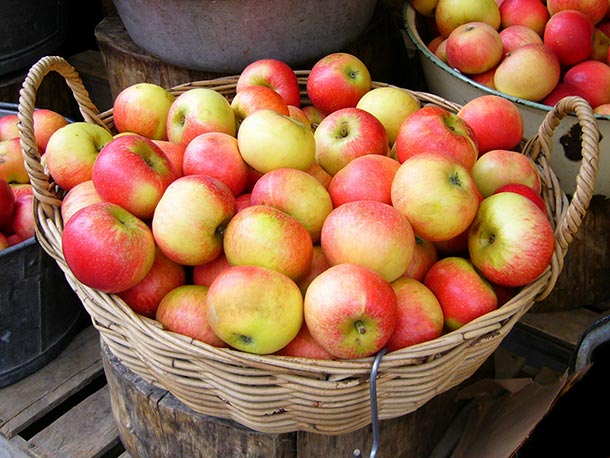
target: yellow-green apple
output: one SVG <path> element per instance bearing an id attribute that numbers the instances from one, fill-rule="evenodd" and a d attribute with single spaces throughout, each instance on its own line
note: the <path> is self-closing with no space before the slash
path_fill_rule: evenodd
<path id="1" fill-rule="evenodd" d="M 223 233 L 227 224 L 236 212 L 235 198 L 229 188 L 218 179 L 205 175 L 187 175 L 177 179 L 168 186 L 157 205 L 151 223 L 155 241 L 167 257 L 180 264 L 192 266 L 208 262 L 219 256 L 223 248 Z"/>
<path id="2" fill-rule="evenodd" d="M 407 218 L 416 234 L 423 238 L 433 242 L 448 240 L 466 230 L 476 215 L 480 197 L 475 181 L 470 171 L 455 158 L 443 154 L 422 152 L 404 161 L 395 174 L 391 190 L 392 205 Z"/>
<path id="3" fill-rule="evenodd" d="M 548 267 L 555 248 L 555 240 L 553 228 L 545 213 L 541 212 L 537 205 L 525 196 L 512 192 L 503 192 L 486 197 L 481 203 L 478 213 L 469 230 L 468 245 L 471 260 L 478 270 L 490 281 L 496 284 L 508 286 L 522 286 L 538 278 Z"/>
<path id="4" fill-rule="evenodd" d="M 365 93 L 357 103 L 356 107 L 369 112 L 379 119 L 385 128 L 388 138 L 389 144 L 393 145 L 396 139 L 400 125 L 409 115 L 421 107 L 421 101 L 413 94 L 405 89 L 394 86 L 387 86 L 385 87 L 376 87 Z"/>
<path id="5" fill-rule="evenodd" d="M 234 112 L 238 128 L 239 130 L 239 125 L 244 118 L 255 111 L 263 108 L 275 110 L 279 113 L 286 115 L 290 114 L 287 104 L 281 95 L 273 89 L 269 87 L 260 85 L 245 86 L 236 94 L 231 102 L 231 106 Z"/>
<path id="6" fill-rule="evenodd" d="M 535 191 L 532 187 L 522 183 L 509 183 L 499 187 L 499 188 L 495 190 L 493 194 L 496 194 L 502 192 L 514 192 L 522 195 L 528 198 L 538 206 L 545 215 L 547 215 L 547 210 L 545 202 L 541 195 Z"/>
<path id="7" fill-rule="evenodd" d="M 501 18 L 501 30 L 508 28 L 514 25 L 519 25 L 524 26 L 533 31 L 540 37 L 542 37 L 546 23 L 549 18 L 549 13 L 544 3 L 539 0 L 503 0 L 499 7 Z"/>
<path id="8" fill-rule="evenodd" d="M 408 220 L 397 209 L 390 205 L 382 202 L 361 200 L 346 203 L 334 209 L 327 217 L 322 228 L 320 243 L 328 261 L 332 265 L 343 263 L 353 263 L 365 266 L 373 270 L 390 282 L 404 274 L 412 258 L 415 244 L 415 238 L 413 230 Z"/>
<path id="9" fill-rule="evenodd" d="M 423 281 L 425 275 L 429 269 L 439 258 L 439 254 L 435 244 L 419 236 L 415 236 L 415 244 L 412 258 L 403 276 L 405 277 L 412 278 L 419 281 Z"/>
<path id="10" fill-rule="evenodd" d="M 217 257 L 210 261 L 203 264 L 199 264 L 192 267 L 192 279 L 194 284 L 199 285 L 207 286 L 209 287 L 213 280 L 224 270 L 230 266 L 230 265 L 223 251 Z"/>
<path id="11" fill-rule="evenodd" d="M 142 135 L 152 140 L 167 140 L 167 123 L 169 110 L 176 97 L 166 89 L 160 85 L 148 82 L 139 82 L 128 86 L 121 90 L 115 98 L 113 104 L 113 121 L 118 132 L 130 132 Z"/>
<path id="12" fill-rule="evenodd" d="M 287 276 L 275 270 L 259 266 L 245 265 L 243 266 L 232 266 L 218 275 L 209 287 L 206 299 L 208 323 L 215 334 L 233 348 L 255 354 L 268 354 L 276 352 L 285 346 L 298 334 L 303 322 L 303 297 L 297 285 Z"/>
<path id="13" fill-rule="evenodd" d="M 165 190 L 178 176 L 173 164 L 167 157 L 160 147 L 151 140 L 143 136 L 133 135 L 117 137 L 104 146 L 97 156 L 92 171 L 92 180 L 99 195 L 104 200 L 116 203 L 129 211 L 137 217 L 146 220 L 152 218 L 156 206 Z"/>
<path id="14" fill-rule="evenodd" d="M 541 190 L 541 179 L 536 165 L 532 159 L 516 151 L 499 149 L 489 151 L 481 156 L 472 168 L 472 175 L 476 183 L 477 188 L 483 197 L 488 197 L 497 189 L 501 186 L 510 183 L 522 183 L 531 187 L 539 194 Z"/>
<path id="15" fill-rule="evenodd" d="M 610 65 L 605 63 L 593 60 L 586 60 L 572 66 L 566 70 L 563 78 L 563 82 L 569 83 L 577 88 L 577 89 L 593 108 L 606 103 L 610 103 Z"/>
<path id="16" fill-rule="evenodd" d="M 334 207 L 356 200 L 373 200 L 391 204 L 391 186 L 396 172 L 401 165 L 397 160 L 387 156 L 372 154 L 367 154 L 352 160 L 336 173 L 332 178 L 328 186 L 328 190 Z"/>
<path id="17" fill-rule="evenodd" d="M 183 176 L 183 163 L 185 146 L 165 140 L 153 140 L 154 143 L 161 148 L 161 149 L 172 163 L 176 172 L 178 176 Z"/>
<path id="18" fill-rule="evenodd" d="M 478 21 L 461 24 L 452 31 L 447 38 L 446 49 L 447 60 L 450 66 L 465 74 L 477 74 L 482 73 L 496 67 L 503 57 L 503 44 L 498 30 L 487 23 Z"/>
<path id="19" fill-rule="evenodd" d="M 9 184 L 4 178 L 0 177 L 0 232 L 5 232 L 10 227 L 11 221 L 12 216 L 16 198 Z"/>
<path id="20" fill-rule="evenodd" d="M 223 132 L 232 135 L 236 135 L 237 125 L 234 112 L 229 102 L 221 93 L 209 88 L 198 87 L 189 89 L 176 97 L 169 110 L 167 120 L 167 139 L 172 142 L 180 144 L 185 147 L 193 138 L 202 133 L 213 131 Z"/>
<path id="21" fill-rule="evenodd" d="M 29 178 L 21 150 L 20 137 L 15 137 L 7 140 L 0 141 L 0 177 L 9 183 L 29 183 Z"/>
<path id="22" fill-rule="evenodd" d="M 347 359 L 368 357 L 376 353 L 384 347 L 396 327 L 397 315 L 397 299 L 391 284 L 373 270 L 358 264 L 345 263 L 332 266 L 321 273 L 310 283 L 304 298 L 304 314 L 305 322 L 315 341 L 337 358 Z"/>
<path id="23" fill-rule="evenodd" d="M 308 173 L 314 177 L 315 177 L 327 190 L 333 177 L 327 172 L 314 160 L 310 166 L 306 171 Z"/>
<path id="24" fill-rule="evenodd" d="M 137 313 L 150 318 L 154 318 L 158 307 L 165 295 L 175 288 L 186 283 L 186 270 L 184 266 L 173 261 L 165 256 L 160 249 L 156 247 L 154 261 L 150 269 L 144 278 L 134 286 L 124 291 L 119 292 L 117 295 Z"/>
<path id="25" fill-rule="evenodd" d="M 316 61 L 312 67 L 307 80 L 306 91 L 309 99 L 316 108 L 326 115 L 339 109 L 350 107 L 355 107 L 362 96 L 372 88 L 371 74 L 366 64 L 356 56 L 345 52 L 337 52 L 328 54 Z"/>
<path id="26" fill-rule="evenodd" d="M 270 58 L 262 58 L 254 61 L 247 65 L 240 73 L 236 85 L 236 93 L 239 93 L 243 88 L 254 85 L 261 85 L 273 89 L 282 96 L 287 105 L 300 106 L 301 96 L 297 77 L 290 65 L 281 60 Z"/>
<path id="27" fill-rule="evenodd" d="M 235 137 L 222 132 L 207 132 L 199 135 L 190 141 L 184 151 L 182 168 L 184 175 L 204 174 L 217 178 L 228 186 L 232 193 L 236 196 L 245 190 L 248 180 L 248 166 L 242 157 Z"/>
<path id="28" fill-rule="evenodd" d="M 262 109 L 254 112 L 243 120 L 237 133 L 238 147 L 245 162 L 261 174 L 277 168 L 290 167 L 302 170 L 308 169 L 315 158 L 316 143 L 311 128 L 292 118 L 288 115 L 284 115 L 269 109 Z"/>
<path id="29" fill-rule="evenodd" d="M 543 37 L 543 42 L 557 57 L 561 65 L 566 66 L 571 66 L 590 58 L 593 50 L 593 45 L 594 25 L 591 21 L 583 12 L 571 9 L 559 11 L 551 15 L 545 26 Z"/>
<path id="30" fill-rule="evenodd" d="M 275 353 L 275 355 L 302 358 L 328 360 L 335 359 L 335 357 L 327 351 L 312 336 L 304 320 L 298 334 L 284 347 Z"/>
<path id="31" fill-rule="evenodd" d="M 8 113 L 0 117 L 0 141 L 8 140 L 10 139 L 19 137 L 20 135 L 18 127 L 18 115 L 15 113 Z"/>
<path id="32" fill-rule="evenodd" d="M 113 138 L 111 133 L 99 125 L 85 122 L 73 122 L 57 130 L 50 138 L 44 156 L 49 174 L 60 187 L 67 191 L 79 183 L 92 179 L 93 166 L 99 153 Z"/>
<path id="33" fill-rule="evenodd" d="M 303 225 L 310 235 L 312 242 L 319 242 L 322 226 L 326 218 L 333 208 L 331 197 L 326 188 L 314 177 L 307 172 L 291 168 L 280 168 L 265 173 L 255 184 L 251 192 L 250 205 L 268 205 L 276 208 L 290 215 Z"/>
<path id="34" fill-rule="evenodd" d="M 314 132 L 315 142 L 315 160 L 327 173 L 333 176 L 353 159 L 368 154 L 375 154 L 387 156 L 389 148 L 388 135 L 382 123 L 372 114 L 362 109 L 354 107 L 349 107 L 336 110 L 326 116 L 320 123 Z"/>
<path id="35" fill-rule="evenodd" d="M 428 18 L 434 18 L 434 15 L 438 0 L 409 0 L 409 2 L 412 6 L 415 11 L 421 15 Z"/>
<path id="36" fill-rule="evenodd" d="M 546 97 L 559 82 L 561 74 L 560 62 L 554 52 L 543 43 L 529 43 L 516 49 L 504 58 L 497 67 L 494 74 L 494 84 L 497 90 L 512 96 L 522 98 L 526 100 L 537 102 Z"/>
<path id="37" fill-rule="evenodd" d="M 84 207 L 103 200 L 97 191 L 93 182 L 93 180 L 87 180 L 76 185 L 67 192 L 62 200 L 60 210 L 61 210 L 62 220 L 65 225 L 70 218 L 79 210 Z"/>
<path id="38" fill-rule="evenodd" d="M 497 309 L 498 301 L 494 288 L 488 280 L 476 270 L 473 264 L 469 259 L 456 256 L 450 256 L 438 260 L 429 270 L 423 282 L 433 293 L 439 301 L 443 313 L 445 327 L 448 331 L 452 331 L 485 314 Z"/>
<path id="39" fill-rule="evenodd" d="M 302 108 L 292 105 L 288 105 L 289 116 L 296 120 L 301 122 L 305 125 L 311 128 L 311 122 L 309 118 Z"/>
<path id="40" fill-rule="evenodd" d="M 431 340 L 441 336 L 444 330 L 444 316 L 439 301 L 430 289 L 419 280 L 412 278 L 402 277 L 390 283 L 397 297 L 397 321 L 395 329 L 385 346 L 389 352 Z"/>
<path id="41" fill-rule="evenodd" d="M 547 0 L 546 4 L 550 14 L 553 15 L 560 11 L 567 10 L 578 10 L 586 14 L 592 23 L 596 24 L 606 17 L 609 10 L 609 2 L 604 0 Z"/>
<path id="42" fill-rule="evenodd" d="M 73 215 L 64 227 L 62 238 L 62 247 L 65 260 L 77 280 L 89 287 L 108 293 L 116 293 L 129 289 L 141 281 L 152 267 L 155 257 L 155 242 L 150 227 L 141 220 L 120 206 L 111 202 L 99 202 L 85 207 Z"/>
<path id="43" fill-rule="evenodd" d="M 55 131 L 69 123 L 69 121 L 61 114 L 53 110 L 40 108 L 35 110 L 32 114 L 33 125 L 35 140 L 40 154 L 43 155 L 49 140 Z"/>
<path id="44" fill-rule="evenodd" d="M 312 260 L 310 267 L 307 272 L 306 275 L 300 278 L 296 282 L 300 289 L 304 296 L 309 285 L 314 278 L 329 267 L 331 266 L 326 257 L 320 244 L 313 245 Z"/>
<path id="45" fill-rule="evenodd" d="M 473 166 L 479 154 L 478 143 L 474 130 L 469 126 L 467 122 L 455 113 L 437 105 L 427 105 L 419 109 L 412 114 L 401 124 L 395 145 L 397 158 L 402 163 L 408 159 L 424 152 L 426 153 L 435 152 L 452 157 L 469 169 Z"/>
<path id="46" fill-rule="evenodd" d="M 608 54 L 610 46 L 610 37 L 600 29 L 596 26 L 594 30 L 592 54 L 591 52 L 590 59 L 600 61 L 604 63 L 608 63 Z"/>
<path id="47" fill-rule="evenodd" d="M 208 286 L 185 284 L 176 287 L 168 292 L 161 300 L 156 311 L 156 320 L 160 322 L 166 330 L 184 335 L 216 347 L 223 348 L 227 347 L 227 344 L 215 335 L 209 325 L 207 315 L 207 306 L 206 299 L 208 290 Z"/>
<path id="48" fill-rule="evenodd" d="M 542 37 L 533 29 L 527 26 L 518 24 L 513 24 L 501 29 L 499 33 L 503 44 L 503 58 L 509 53 L 522 46 L 529 43 L 543 43 Z M 538 4 L 538 0 L 531 0 Z"/>
<path id="49" fill-rule="evenodd" d="M 312 105 L 307 105 L 302 107 L 302 110 L 308 118 L 311 126 L 314 131 L 325 116 L 319 109 Z"/>
<path id="50" fill-rule="evenodd" d="M 496 0 L 439 0 L 435 12 L 435 22 L 440 34 L 446 37 L 456 28 L 461 25 L 468 22 L 483 22 L 487 23 L 497 30 L 500 30 L 501 20 L 499 6 Z"/>
<path id="51" fill-rule="evenodd" d="M 457 113 L 460 118 L 464 119 L 473 130 L 477 139 L 479 156 L 493 149 L 516 149 L 523 139 L 524 131 L 524 121 L 520 110 L 513 102 L 506 98 L 495 94 L 485 94 L 476 97 L 466 102 Z M 503 119 L 500 124 L 497 119 Z"/>
<path id="52" fill-rule="evenodd" d="M 235 214 L 225 228 L 223 240 L 224 253 L 230 265 L 255 265 L 275 270 L 296 281 L 307 273 L 312 261 L 313 251 L 313 245 L 310 234 L 304 226 L 292 216 L 274 207 L 267 205 L 251 205 Z"/>

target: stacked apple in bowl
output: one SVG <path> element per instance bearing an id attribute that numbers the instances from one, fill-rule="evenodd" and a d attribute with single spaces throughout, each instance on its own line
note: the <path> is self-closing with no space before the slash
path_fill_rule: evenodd
<path id="1" fill-rule="evenodd" d="M 103 292 L 115 294 L 140 315 L 160 321 L 165 328 L 213 345 L 259 354 L 338 359 L 367 357 L 384 348 L 393 351 L 441 336 L 501 306 L 523 286 L 540 276 L 548 267 L 554 248 L 554 233 L 540 194 L 540 177 L 534 161 L 517 151 L 523 136 L 523 121 L 516 106 L 500 97 L 480 97 L 456 111 L 422 102 L 412 91 L 372 82 L 368 67 L 354 55 L 334 53 L 320 59 L 302 81 L 286 63 L 272 59 L 256 60 L 233 80 L 235 91 L 227 96 L 206 84 L 175 92 L 147 83 L 130 86 L 117 95 L 113 110 L 116 135 L 94 124 L 74 123 L 54 133 L 45 154 L 50 176 L 67 192 L 63 202 L 63 255 L 74 276 L 82 283 Z M 500 127 L 488 119 L 506 120 Z"/>

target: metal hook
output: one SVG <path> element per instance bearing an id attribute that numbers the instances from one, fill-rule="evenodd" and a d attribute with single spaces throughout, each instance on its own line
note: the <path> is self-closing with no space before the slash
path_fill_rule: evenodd
<path id="1" fill-rule="evenodd" d="M 372 428 L 372 446 L 370 454 L 370 458 L 375 458 L 377 454 L 379 446 L 379 423 L 378 412 L 377 397 L 376 380 L 379 366 L 382 358 L 388 350 L 386 348 L 382 348 L 377 354 L 372 365 L 370 376 L 370 390 L 371 406 Z"/>

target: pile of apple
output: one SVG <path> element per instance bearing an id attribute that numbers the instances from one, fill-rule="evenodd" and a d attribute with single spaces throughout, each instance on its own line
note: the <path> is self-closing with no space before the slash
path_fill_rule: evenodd
<path id="1" fill-rule="evenodd" d="M 55 183 L 66 192 L 62 205 L 64 258 L 76 278 L 86 286 L 117 295 L 138 314 L 158 320 L 165 328 L 219 347 L 229 347 L 247 352 L 315 358 L 358 358 L 372 355 L 384 347 L 391 351 L 435 338 L 501 306 L 521 288 L 542 274 L 549 264 L 554 248 L 554 234 L 541 193 L 541 179 L 534 161 L 516 150 L 523 137 L 523 121 L 517 107 L 500 96 L 484 96 L 467 103 L 458 114 L 435 105 L 426 105 L 404 88 L 373 85 L 367 65 L 351 54 L 335 53 L 322 57 L 311 69 L 306 85 L 307 99 L 302 99 L 295 71 L 281 60 L 263 59 L 252 62 L 238 77 L 235 93 L 228 97 L 209 87 L 194 86 L 177 95 L 151 83 L 137 83 L 118 93 L 113 105 L 114 135 L 101 126 L 74 121 L 52 134 L 42 159 Z"/>
<path id="2" fill-rule="evenodd" d="M 18 126 L 18 117 L 16 113 L 10 113 L 0 117 L 0 251 L 29 239 L 35 235 L 35 225 L 33 211 L 33 192 L 28 173 L 25 167 L 21 150 Z M 68 120 L 55 111 L 48 109 L 36 109 L 33 115 L 34 134 L 38 149 L 43 155 L 50 136 L 58 129 L 68 124 Z"/>
<path id="3" fill-rule="evenodd" d="M 597 114 L 610 114 L 610 9 L 608 0 L 409 0 L 414 9 L 427 19 L 425 33 L 433 37 L 428 43 L 429 48 L 439 59 L 476 82 L 509 95 L 552 106 L 564 96 L 577 95 L 587 100 Z"/>

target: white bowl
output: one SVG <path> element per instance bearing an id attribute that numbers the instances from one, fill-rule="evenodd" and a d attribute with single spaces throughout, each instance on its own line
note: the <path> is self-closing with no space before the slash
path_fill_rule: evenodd
<path id="1" fill-rule="evenodd" d="M 550 106 L 511 96 L 479 84 L 447 65 L 435 56 L 428 48 L 423 26 L 425 21 L 407 1 L 404 17 L 407 34 L 418 54 L 428 91 L 446 99 L 462 105 L 476 97 L 486 94 L 500 95 L 514 102 L 521 111 L 524 121 L 524 138 L 530 138 L 536 134 L 547 113 L 551 110 Z M 562 190 L 570 196 L 575 190 L 575 179 L 581 164 L 581 150 L 580 139 L 574 134 L 579 126 L 577 116 L 567 115 L 555 129 L 553 149 L 550 162 L 554 171 L 560 180 Z M 600 161 L 595 193 L 610 197 L 610 117 L 597 115 L 597 118 L 602 139 L 600 143 Z"/>

